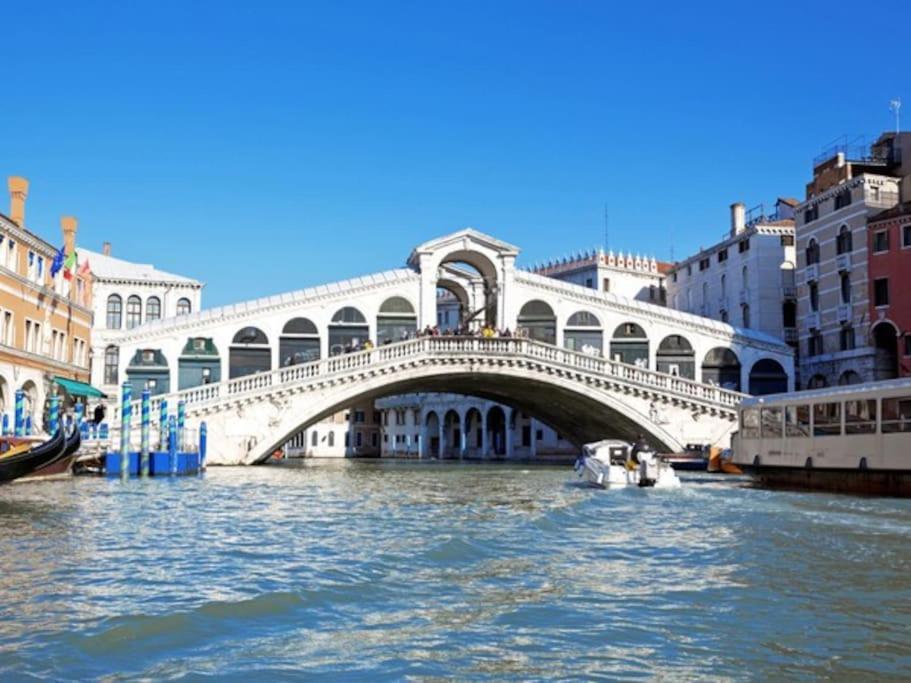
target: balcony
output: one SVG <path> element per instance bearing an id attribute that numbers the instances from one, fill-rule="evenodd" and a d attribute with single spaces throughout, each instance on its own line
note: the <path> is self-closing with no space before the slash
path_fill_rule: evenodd
<path id="1" fill-rule="evenodd" d="M 845 253 L 843 254 L 837 254 L 836 260 L 837 270 L 840 272 L 851 272 L 851 253 Z"/>
<path id="2" fill-rule="evenodd" d="M 839 304 L 837 310 L 838 320 L 840 323 L 849 322 L 853 319 L 853 308 L 851 304 Z"/>
<path id="3" fill-rule="evenodd" d="M 808 313 L 806 318 L 807 322 L 807 326 L 811 329 L 819 330 L 821 327 L 821 316 L 819 311 L 818 311 Z"/>
<path id="4" fill-rule="evenodd" d="M 812 264 L 809 264 L 804 268 L 805 280 L 807 283 L 819 280 L 819 265 L 816 263 Z"/>

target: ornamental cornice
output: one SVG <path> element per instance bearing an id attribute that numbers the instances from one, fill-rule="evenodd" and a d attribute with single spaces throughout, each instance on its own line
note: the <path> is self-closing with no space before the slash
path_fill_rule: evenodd
<path id="1" fill-rule="evenodd" d="M 175 287 L 191 289 L 201 289 L 205 284 L 197 281 L 190 282 L 170 280 L 155 280 L 136 278 L 127 278 L 103 276 L 93 273 L 95 283 L 106 285 L 113 284 L 135 286 L 158 286 Z"/>
<path id="2" fill-rule="evenodd" d="M 707 335 L 723 341 L 735 341 L 742 344 L 780 354 L 793 355 L 793 350 L 789 346 L 742 334 L 734 328 L 728 333 L 700 322 L 701 318 L 675 310 L 625 299 L 616 295 L 607 295 L 599 296 L 588 294 L 592 290 L 573 284 L 521 271 L 516 280 L 527 284 L 600 307 L 623 312 L 636 316 L 645 317 L 674 326 L 683 326 L 687 329 Z M 614 300 L 606 299 L 611 296 Z"/>
<path id="3" fill-rule="evenodd" d="M 36 235 L 27 229 L 20 226 L 12 220 L 0 215 L 3 220 L 3 226 L 17 241 L 43 253 L 43 255 L 52 259 L 57 252 L 57 248 Z"/>
<path id="4" fill-rule="evenodd" d="M 804 201 L 795 208 L 795 213 L 820 204 L 846 189 L 851 190 L 862 185 L 881 186 L 892 183 L 897 184 L 900 179 L 889 176 L 864 173 L 832 187 L 822 193 Z"/>

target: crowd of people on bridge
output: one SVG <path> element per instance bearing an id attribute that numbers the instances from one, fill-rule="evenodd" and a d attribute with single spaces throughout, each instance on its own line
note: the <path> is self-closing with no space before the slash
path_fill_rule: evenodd
<path id="1" fill-rule="evenodd" d="M 466 324 L 459 327 L 440 329 L 439 326 L 427 326 L 423 330 L 418 332 L 418 337 L 436 337 L 443 336 L 493 338 L 511 338 L 515 335 L 509 328 L 499 329 L 491 325 L 487 324 L 473 330 L 469 325 Z"/>

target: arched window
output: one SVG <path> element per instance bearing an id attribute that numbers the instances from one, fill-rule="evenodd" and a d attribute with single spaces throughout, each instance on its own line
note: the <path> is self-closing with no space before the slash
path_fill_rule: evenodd
<path id="1" fill-rule="evenodd" d="M 155 296 L 147 298 L 146 311 L 146 321 L 160 320 L 161 316 L 161 302 L 159 298 Z"/>
<path id="2" fill-rule="evenodd" d="M 334 433 L 331 429 L 328 433 L 327 442 L 328 447 L 332 448 L 334 445 L 335 440 L 334 437 Z"/>
<path id="3" fill-rule="evenodd" d="M 812 237 L 805 251 L 806 261 L 806 265 L 818 264 L 820 259 L 820 250 L 819 245 L 815 238 Z"/>
<path id="4" fill-rule="evenodd" d="M 853 239 L 852 234 L 847 225 L 842 225 L 839 231 L 836 242 L 837 250 L 837 254 L 850 253 L 853 249 Z"/>
<path id="5" fill-rule="evenodd" d="M 717 347 L 712 349 L 706 354 L 702 366 L 702 382 L 712 384 L 736 391 L 741 391 L 741 365 L 737 356 L 730 348 Z"/>
<path id="6" fill-rule="evenodd" d="M 119 357 L 119 351 L 118 347 L 112 345 L 105 348 L 104 359 L 104 384 L 115 385 L 119 383 L 118 375 Z"/>
<path id="7" fill-rule="evenodd" d="M 551 307 L 546 302 L 539 300 L 532 300 L 523 305 L 517 319 L 517 331 L 522 335 L 534 340 L 552 344 L 556 343 L 556 317 Z"/>
<path id="8" fill-rule="evenodd" d="M 384 301 L 380 307 L 377 316 L 377 343 L 384 344 L 413 338 L 416 334 L 417 324 L 417 319 L 413 305 L 406 298 L 395 296 Z M 444 325 L 444 329 L 450 327 L 451 323 L 447 321 Z M 437 303 L 438 313 L 442 308 L 438 299 Z M 459 321 L 455 320 L 451 322 L 457 325 Z"/>
<path id="9" fill-rule="evenodd" d="M 816 389 L 824 388 L 828 386 L 828 382 L 824 376 L 820 374 L 816 374 L 810 378 L 810 379 L 807 383 L 807 389 L 811 390 Z"/>
<path id="10" fill-rule="evenodd" d="M 841 386 L 853 385 L 862 383 L 862 378 L 855 370 L 847 370 L 841 374 L 838 380 L 838 384 Z"/>
<path id="11" fill-rule="evenodd" d="M 656 371 L 695 380 L 695 354 L 692 346 L 686 338 L 680 335 L 669 335 L 662 340 L 657 350 L 656 357 Z"/>
<path id="12" fill-rule="evenodd" d="M 126 329 L 133 329 L 141 324 L 142 305 L 140 297 L 132 294 L 127 300 L 126 315 Z"/>
<path id="13" fill-rule="evenodd" d="M 120 329 L 122 325 L 122 300 L 120 296 L 112 293 L 108 298 L 107 303 L 107 329 Z"/>
<path id="14" fill-rule="evenodd" d="M 329 328 L 329 350 L 330 356 L 337 355 L 349 351 L 358 350 L 369 337 L 369 329 L 365 316 L 356 308 L 350 306 L 341 308 L 333 315 Z"/>
<path id="15" fill-rule="evenodd" d="M 267 336 L 258 327 L 248 326 L 237 332 L 233 338 L 229 353 L 229 378 L 232 379 L 260 372 L 268 372 L 271 368 L 271 353 Z"/>
<path id="16" fill-rule="evenodd" d="M 187 298 L 180 298 L 177 302 L 176 315 L 187 315 L 191 313 L 191 301 Z"/>
<path id="17" fill-rule="evenodd" d="M 788 377 L 782 365 L 773 359 L 766 358 L 756 362 L 750 371 L 749 378 L 749 392 L 754 395 L 765 395 L 787 392 Z"/>
<path id="18" fill-rule="evenodd" d="M 280 340 L 280 366 L 288 366 L 318 360 L 320 356 L 320 339 L 316 325 L 310 319 L 299 317 L 288 321 L 283 328 Z"/>
<path id="19" fill-rule="evenodd" d="M 600 321 L 595 315 L 587 311 L 579 311 L 568 317 L 564 331 L 564 346 L 568 349 L 596 355 L 601 355 L 603 348 L 603 332 Z"/>
<path id="20" fill-rule="evenodd" d="M 610 357 L 614 360 L 625 363 L 644 367 L 648 367 L 649 355 L 649 341 L 643 328 L 635 323 L 627 322 L 618 326 L 613 334 L 610 346 Z"/>

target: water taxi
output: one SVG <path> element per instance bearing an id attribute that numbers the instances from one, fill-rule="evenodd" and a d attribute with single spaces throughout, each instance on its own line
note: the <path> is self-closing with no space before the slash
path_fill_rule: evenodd
<path id="1" fill-rule="evenodd" d="M 739 411 L 739 428 L 733 439 L 734 462 L 764 485 L 883 495 L 911 496 L 911 378 L 749 398 L 742 402 Z"/>

